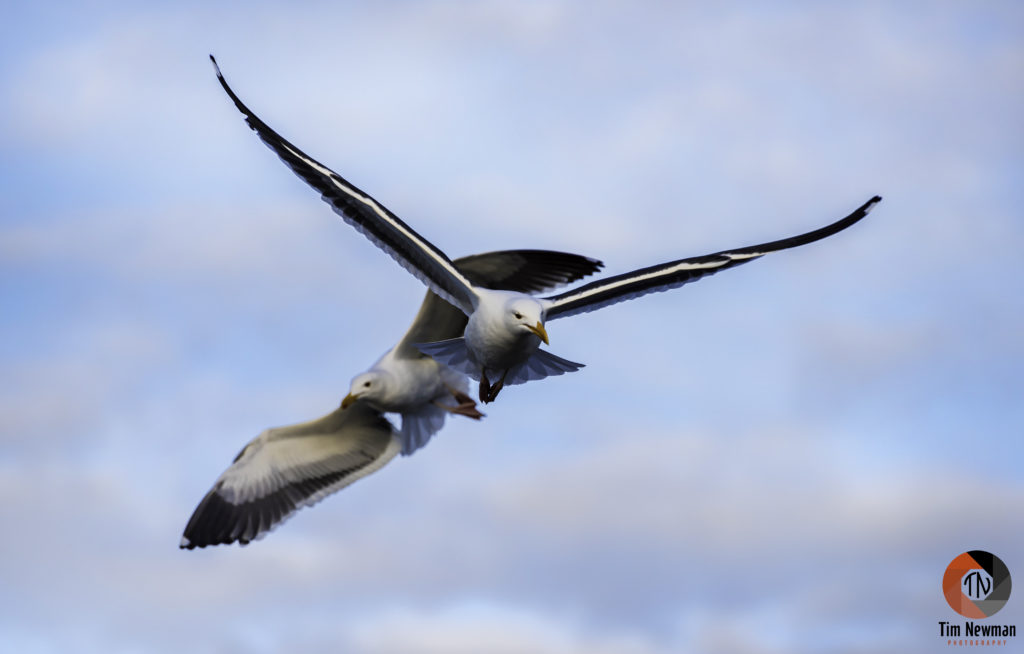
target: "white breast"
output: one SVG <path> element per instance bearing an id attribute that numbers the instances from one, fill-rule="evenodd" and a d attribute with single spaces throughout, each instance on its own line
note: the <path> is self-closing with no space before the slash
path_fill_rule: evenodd
<path id="1" fill-rule="evenodd" d="M 488 290 L 480 295 L 480 301 L 476 310 L 470 317 L 465 332 L 466 345 L 476 361 L 489 371 L 502 371 L 526 360 L 540 345 L 540 339 L 530 332 L 511 328 L 506 313 L 506 305 L 509 300 L 521 296 L 514 292 Z"/>

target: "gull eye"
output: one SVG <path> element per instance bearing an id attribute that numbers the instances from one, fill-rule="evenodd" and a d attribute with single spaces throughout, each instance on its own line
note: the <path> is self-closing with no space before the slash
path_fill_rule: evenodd
<path id="1" fill-rule="evenodd" d="M 371 382 L 369 380 L 362 385 L 366 388 L 368 388 L 371 386 Z"/>
<path id="2" fill-rule="evenodd" d="M 518 312 L 514 312 L 514 317 L 518 320 L 523 318 L 521 317 L 523 317 L 521 313 L 517 311 Z"/>

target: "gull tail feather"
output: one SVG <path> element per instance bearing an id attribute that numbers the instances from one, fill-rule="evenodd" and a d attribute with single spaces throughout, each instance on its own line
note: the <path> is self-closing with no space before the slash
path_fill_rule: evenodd
<path id="1" fill-rule="evenodd" d="M 401 441 L 401 456 L 408 456 L 424 446 L 443 426 L 447 412 L 429 403 L 419 411 L 402 414 L 402 424 L 399 436 Z"/>

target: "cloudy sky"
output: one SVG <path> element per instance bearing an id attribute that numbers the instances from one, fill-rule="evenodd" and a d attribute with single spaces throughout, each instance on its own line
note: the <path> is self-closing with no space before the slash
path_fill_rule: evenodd
<path id="1" fill-rule="evenodd" d="M 1024 12 L 1018 2 L 756 3 L 702 8 L 632 2 L 122 3 L 19 3 L 6 7 L 0 37 L 0 552 L 0 634 L 18 652 L 246 652 L 343 651 L 358 654 L 932 652 L 940 645 L 937 621 L 957 619 L 940 594 L 943 570 L 963 550 L 991 550 L 1024 581 L 1024 336 L 1024 178 Z M 560 249 L 601 258 L 610 273 L 791 235 L 832 222 L 877 193 L 886 199 L 866 221 L 824 242 L 768 258 L 683 288 L 551 325 L 552 352 L 588 364 L 581 372 L 506 390 L 481 424 L 453 419 L 428 447 L 328 499 L 252 546 L 179 551 L 179 535 L 195 505 L 242 445 L 268 426 L 299 422 L 333 410 L 353 377 L 402 336 L 424 287 L 342 222 L 253 136 L 217 85 L 207 54 L 214 53 L 238 94 L 279 132 L 383 202 L 452 256 L 515 247 Z M 1019 593 L 993 621 L 1024 625 Z"/>

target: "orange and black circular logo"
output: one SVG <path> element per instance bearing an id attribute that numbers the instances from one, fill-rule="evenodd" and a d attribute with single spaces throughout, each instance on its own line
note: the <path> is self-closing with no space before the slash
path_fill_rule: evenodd
<path id="1" fill-rule="evenodd" d="M 991 553 L 979 550 L 972 550 L 959 555 L 948 565 L 943 578 L 943 591 L 946 599 L 952 609 L 964 617 L 975 619 L 990 617 L 999 611 L 1005 604 L 1010 596 L 1011 586 L 1011 579 L 1009 571 L 1003 561 Z"/>

